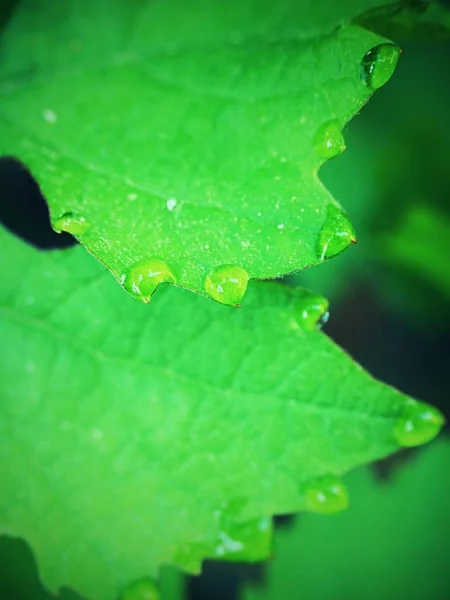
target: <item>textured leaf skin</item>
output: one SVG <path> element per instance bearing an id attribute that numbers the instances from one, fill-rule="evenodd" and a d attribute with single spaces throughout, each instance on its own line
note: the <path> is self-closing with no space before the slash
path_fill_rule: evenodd
<path id="1" fill-rule="evenodd" d="M 326 256 L 317 245 L 331 207 L 338 205 L 318 179 L 317 171 L 330 155 L 318 152 L 317 132 L 326 132 L 329 122 L 342 129 L 351 117 L 360 110 L 372 93 L 361 77 L 362 56 L 385 39 L 359 27 L 342 24 L 360 12 L 381 3 L 372 1 L 320 2 L 234 0 L 225 3 L 218 0 L 101 1 L 75 0 L 59 3 L 48 0 L 23 0 L 4 35 L 0 51 L 0 154 L 14 155 L 30 168 L 48 200 L 56 229 L 69 213 L 90 226 L 67 228 L 121 281 L 136 262 L 155 259 L 164 261 L 180 286 L 202 293 L 208 272 L 222 264 L 237 265 L 246 270 L 251 278 L 271 278 L 322 262 Z"/>
<path id="2" fill-rule="evenodd" d="M 448 439 L 441 439 L 426 448 L 388 482 L 380 483 L 367 469 L 360 469 L 348 476 L 348 484 L 354 491 L 351 509 L 329 520 L 306 515 L 296 520 L 292 528 L 278 533 L 275 538 L 275 558 L 268 566 L 264 587 L 243 589 L 241 600 L 290 600 L 294 598 L 313 598 L 317 600 L 364 597 L 369 600 L 407 598 L 418 600 L 426 598 L 446 598 L 450 582 L 448 568 L 450 516 L 445 499 L 450 485 L 450 445 Z"/>
<path id="3" fill-rule="evenodd" d="M 321 476 L 340 475 L 355 466 L 384 456 L 399 449 L 393 430 L 410 406 L 410 399 L 371 378 L 321 332 L 302 330 L 297 321 L 298 292 L 275 283 L 251 282 L 246 309 L 233 310 L 166 286 L 150 308 L 125 297 L 106 271 L 80 248 L 44 254 L 1 232 L 1 346 L 0 463 L 0 532 L 26 538 L 35 552 L 43 581 L 52 589 L 65 583 L 92 600 L 108 600 L 129 582 L 157 574 L 160 564 L 173 563 L 196 573 L 204 556 L 258 559 L 268 555 L 270 530 L 261 523 L 273 514 L 304 510 L 308 482 Z"/>

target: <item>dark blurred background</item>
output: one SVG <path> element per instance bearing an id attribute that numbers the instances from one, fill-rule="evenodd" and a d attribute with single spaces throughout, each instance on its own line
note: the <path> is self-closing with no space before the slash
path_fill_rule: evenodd
<path id="1" fill-rule="evenodd" d="M 449 420 L 450 324 L 450 41 L 430 41 L 428 34 L 415 42 L 407 39 L 401 44 L 404 51 L 393 78 L 346 128 L 347 152 L 323 167 L 320 178 L 344 206 L 356 228 L 359 244 L 326 264 L 294 276 L 289 282 L 311 288 L 331 299 L 331 317 L 324 330 L 373 375 L 411 395 L 438 406 Z M 440 439 L 423 448 L 405 451 L 370 467 L 354 471 L 346 479 L 353 502 L 348 512 L 331 517 L 309 515 L 277 519 L 274 559 L 264 565 L 236 565 L 208 561 L 202 577 L 179 580 L 172 589 L 183 589 L 188 600 L 293 600 L 300 598 L 315 600 L 365 598 L 438 600 L 450 597 L 450 442 L 446 431 Z M 32 178 L 20 164 L 6 157 L 0 160 L 1 220 L 6 227 L 43 251 L 68 247 L 76 242 L 68 234 L 58 235 L 51 230 L 46 204 Z M 51 596 L 39 583 L 33 556 L 24 542 L 0 536 L 0 600 L 50 600 Z M 0 1 L 0 18 L 6 18 L 12 2 Z M 66 589 L 59 596 L 65 600 L 75 600 L 80 597 Z M 163 592 L 163 600 L 176 600 L 173 592 Z"/>

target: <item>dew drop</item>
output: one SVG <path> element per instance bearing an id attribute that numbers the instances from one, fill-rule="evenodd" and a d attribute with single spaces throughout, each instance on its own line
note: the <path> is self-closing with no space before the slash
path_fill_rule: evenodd
<path id="1" fill-rule="evenodd" d="M 293 307 L 294 315 L 296 323 L 305 331 L 314 331 L 321 325 L 327 322 L 329 314 L 328 312 L 329 304 L 328 300 L 321 296 L 307 291 L 305 290 L 295 301 Z"/>
<path id="2" fill-rule="evenodd" d="M 168 211 L 173 211 L 177 204 L 177 200 L 175 198 L 171 198 L 167 200 L 166 205 Z"/>
<path id="3" fill-rule="evenodd" d="M 322 158 L 329 159 L 340 155 L 346 149 L 345 140 L 339 123 L 336 119 L 331 121 L 324 123 L 317 132 L 314 138 L 314 146 L 316 154 Z"/>
<path id="4" fill-rule="evenodd" d="M 306 509 L 312 512 L 324 514 L 331 514 L 345 510 L 349 505 L 348 491 L 340 479 L 335 476 L 325 476 L 307 484 L 304 489 L 306 505 Z"/>
<path id="5" fill-rule="evenodd" d="M 158 259 L 144 259 L 134 264 L 130 269 L 125 272 L 125 277 L 123 281 L 123 286 L 130 294 L 146 303 L 149 302 L 158 285 L 162 283 L 175 283 L 176 279 L 166 263 Z"/>
<path id="6" fill-rule="evenodd" d="M 142 579 L 131 584 L 125 589 L 120 598 L 120 600 L 159 600 L 160 598 L 159 590 L 153 581 L 149 579 Z"/>
<path id="7" fill-rule="evenodd" d="M 52 110 L 50 109 L 44 109 L 42 115 L 45 121 L 51 124 L 55 124 L 57 122 L 58 118 L 57 114 Z"/>
<path id="8" fill-rule="evenodd" d="M 238 522 L 222 517 L 219 523 L 220 527 L 217 538 L 214 550 L 214 556 L 221 558 L 225 558 L 226 560 L 251 562 L 266 559 L 271 555 L 273 536 L 273 525 L 271 517 L 264 517 L 250 521 Z"/>
<path id="9" fill-rule="evenodd" d="M 331 258 L 335 256 L 344 250 L 351 244 L 356 243 L 356 236 L 353 227 L 345 213 L 334 205 L 329 205 L 327 211 L 327 215 L 324 223 L 319 233 L 316 248 L 317 255 L 322 261 Z"/>
<path id="10" fill-rule="evenodd" d="M 365 84 L 373 91 L 381 87 L 390 79 L 394 72 L 401 51 L 399 47 L 391 43 L 383 43 L 369 50 L 364 56 L 361 63 L 361 77 Z"/>
<path id="11" fill-rule="evenodd" d="M 439 432 L 445 421 L 443 415 L 434 407 L 424 403 L 413 400 L 409 400 L 404 415 L 398 419 L 394 426 L 394 435 L 398 443 L 404 447 L 410 447 L 424 444 L 432 440 Z"/>
<path id="12" fill-rule="evenodd" d="M 90 224 L 85 218 L 85 217 L 79 214 L 71 212 L 67 212 L 61 216 L 56 219 L 52 220 L 52 226 L 54 230 L 58 233 L 65 232 L 69 233 L 75 236 L 79 236 L 84 234 L 89 228 Z"/>
<path id="13" fill-rule="evenodd" d="M 248 273 L 240 267 L 235 265 L 221 265 L 209 273 L 205 279 L 204 288 L 209 297 L 218 302 L 226 305 L 235 306 L 239 305 L 246 291 L 249 278 Z"/>

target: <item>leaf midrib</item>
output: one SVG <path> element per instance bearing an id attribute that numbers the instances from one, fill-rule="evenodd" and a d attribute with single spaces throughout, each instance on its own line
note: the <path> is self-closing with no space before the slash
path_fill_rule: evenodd
<path id="1" fill-rule="evenodd" d="M 214 386 L 202 380 L 177 372 L 170 368 L 161 366 L 145 361 L 140 362 L 136 359 L 126 359 L 108 355 L 94 348 L 88 344 L 84 345 L 68 334 L 53 327 L 42 319 L 32 316 L 10 307 L 0 305 L 0 313 L 12 321 L 60 341 L 64 344 L 90 356 L 101 364 L 114 364 L 126 367 L 147 367 L 161 380 L 161 375 L 169 379 L 181 382 L 191 388 L 197 387 L 216 394 L 221 392 L 225 395 L 238 394 L 245 396 L 272 397 L 273 393 L 260 394 L 250 393 L 244 390 L 237 390 L 231 387 L 224 387 Z M 325 413 L 334 412 L 338 414 L 367 417 L 369 413 L 356 410 L 345 407 L 327 406 L 318 406 L 295 397 L 276 394 L 279 398 L 287 401 L 293 400 L 304 409 L 313 413 Z M 370 413 L 370 419 L 393 420 L 391 416 Z"/>

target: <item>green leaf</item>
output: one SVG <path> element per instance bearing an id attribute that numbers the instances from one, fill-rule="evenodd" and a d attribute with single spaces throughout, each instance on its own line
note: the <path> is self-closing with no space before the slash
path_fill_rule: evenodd
<path id="1" fill-rule="evenodd" d="M 363 10 L 388 3 L 382 0 L 311 1 L 197 0 L 69 1 L 23 0 L 4 34 L 0 52 L 0 154 L 14 155 L 26 164 L 37 179 L 49 203 L 55 229 L 71 232 L 124 284 L 137 267 L 142 272 L 125 287 L 146 302 L 162 279 L 211 297 L 208 277 L 228 265 L 242 270 L 247 278 L 271 278 L 323 262 L 355 241 L 354 231 L 343 211 L 320 182 L 316 172 L 325 161 L 344 150 L 343 127 L 394 70 L 399 50 L 374 33 L 347 22 Z M 246 289 L 240 281 L 238 289 L 215 299 L 237 305 Z M 155 260 L 158 266 L 156 279 L 152 275 Z"/>
<path id="2" fill-rule="evenodd" d="M 450 446 L 448 440 L 442 440 L 425 449 L 387 485 L 381 485 L 367 469 L 359 469 L 348 477 L 349 486 L 354 489 L 354 498 L 350 510 L 331 519 L 321 519 L 308 515 L 302 516 L 296 520 L 293 528 L 278 532 L 275 539 L 275 557 L 268 570 L 264 586 L 258 589 L 249 587 L 242 593 L 241 600 L 291 600 L 295 598 L 313 598 L 317 600 L 328 600 L 332 598 L 365 598 L 369 600 L 407 598 L 418 600 L 425 598 L 446 598 L 449 581 L 448 568 L 450 516 L 445 500 L 450 486 Z"/>
<path id="3" fill-rule="evenodd" d="M 35 562 L 29 547 L 23 540 L 6 536 L 0 536 L 0 597 L 12 600 L 86 600 L 66 587 L 59 592 L 57 598 L 43 587 L 39 579 Z M 159 580 L 159 600 L 184 600 L 183 583 L 184 577 L 176 568 L 162 568 Z M 136 600 L 154 600 L 148 595 L 136 596 Z"/>
<path id="4" fill-rule="evenodd" d="M 325 512 L 346 506 L 346 491 L 339 477 L 349 469 L 392 453 L 402 446 L 426 442 L 437 434 L 443 419 L 434 408 L 414 401 L 371 378 L 320 331 L 312 329 L 311 317 L 320 315 L 318 297 L 312 294 L 310 311 L 307 292 L 272 283 L 251 282 L 245 309 L 232 310 L 164 285 L 151 309 L 124 296 L 105 270 L 79 247 L 61 252 L 41 253 L 3 231 L 0 240 L 2 249 L 0 307 L 2 339 L 1 364 L 2 398 L 0 405 L 0 532 L 25 538 L 35 552 L 42 580 L 53 590 L 64 583 L 92 600 L 109 600 L 130 582 L 157 574 L 161 565 L 172 563 L 192 572 L 199 572 L 203 557 L 262 559 L 270 553 L 271 515 L 307 510 Z"/>

